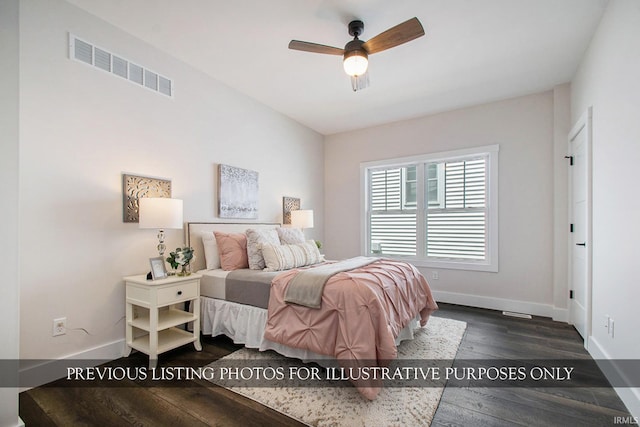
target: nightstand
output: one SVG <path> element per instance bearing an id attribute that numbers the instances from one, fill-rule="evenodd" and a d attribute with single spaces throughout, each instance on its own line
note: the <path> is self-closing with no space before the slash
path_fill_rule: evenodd
<path id="1" fill-rule="evenodd" d="M 168 278 L 159 280 L 147 280 L 145 275 L 124 277 L 126 289 L 126 341 L 127 347 L 125 356 L 129 355 L 133 348 L 149 355 L 149 368 L 155 368 L 159 354 L 186 344 L 193 343 L 196 350 L 201 352 L 200 333 L 200 281 L 201 275 L 193 274 L 187 276 L 172 276 Z M 193 321 L 193 331 L 184 330 L 178 327 Z M 186 302 L 191 302 L 192 312 L 184 311 L 184 307 Z"/>

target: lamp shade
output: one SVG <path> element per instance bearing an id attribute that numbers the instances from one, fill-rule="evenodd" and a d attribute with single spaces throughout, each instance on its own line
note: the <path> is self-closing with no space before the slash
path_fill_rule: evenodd
<path id="1" fill-rule="evenodd" d="M 345 71 L 348 75 L 353 76 L 358 76 L 363 75 L 366 71 L 368 67 L 368 60 L 366 52 L 363 50 L 353 50 L 344 54 L 343 65 Z"/>
<path id="2" fill-rule="evenodd" d="M 163 198 L 139 198 L 139 228 L 148 229 L 183 229 L 183 201 L 179 199 Z"/>
<path id="3" fill-rule="evenodd" d="M 292 210 L 291 213 L 291 223 L 292 227 L 301 228 L 313 228 L 314 226 L 313 210 Z"/>

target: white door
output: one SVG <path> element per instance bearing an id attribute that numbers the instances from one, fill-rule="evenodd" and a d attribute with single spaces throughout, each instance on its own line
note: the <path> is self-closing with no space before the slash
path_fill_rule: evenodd
<path id="1" fill-rule="evenodd" d="M 582 336 L 587 348 L 591 327 L 591 204 L 591 163 L 590 159 L 591 141 L 591 110 L 589 109 L 575 125 L 569 136 L 569 147 L 572 165 L 570 169 L 570 208 L 573 231 L 570 235 L 570 310 L 571 322 Z"/>

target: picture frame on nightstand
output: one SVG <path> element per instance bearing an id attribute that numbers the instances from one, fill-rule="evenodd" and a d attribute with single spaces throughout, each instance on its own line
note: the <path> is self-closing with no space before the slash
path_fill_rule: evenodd
<path id="1" fill-rule="evenodd" d="M 149 259 L 151 268 L 151 275 L 153 280 L 166 279 L 168 275 L 163 257 L 155 257 Z"/>

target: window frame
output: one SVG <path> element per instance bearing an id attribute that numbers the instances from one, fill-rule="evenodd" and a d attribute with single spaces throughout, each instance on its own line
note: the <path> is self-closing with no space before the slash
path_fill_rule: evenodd
<path id="1" fill-rule="evenodd" d="M 418 181 L 416 215 L 416 253 L 423 255 L 411 256 L 396 256 L 392 258 L 408 261 L 419 267 L 477 271 L 498 272 L 499 268 L 498 257 L 499 253 L 498 248 L 499 239 L 498 232 L 498 176 L 499 144 L 405 157 L 366 162 L 360 163 L 361 191 L 361 253 L 370 256 L 380 255 L 371 252 L 370 241 L 369 182 L 368 176 L 370 170 L 377 170 L 421 164 L 425 166 L 417 168 L 416 177 Z M 487 170 L 486 178 L 487 204 L 486 240 L 487 244 L 485 260 L 480 261 L 426 258 L 426 216 L 429 209 L 426 205 L 427 193 L 426 172 L 428 163 L 447 162 L 466 159 L 486 154 Z"/>

